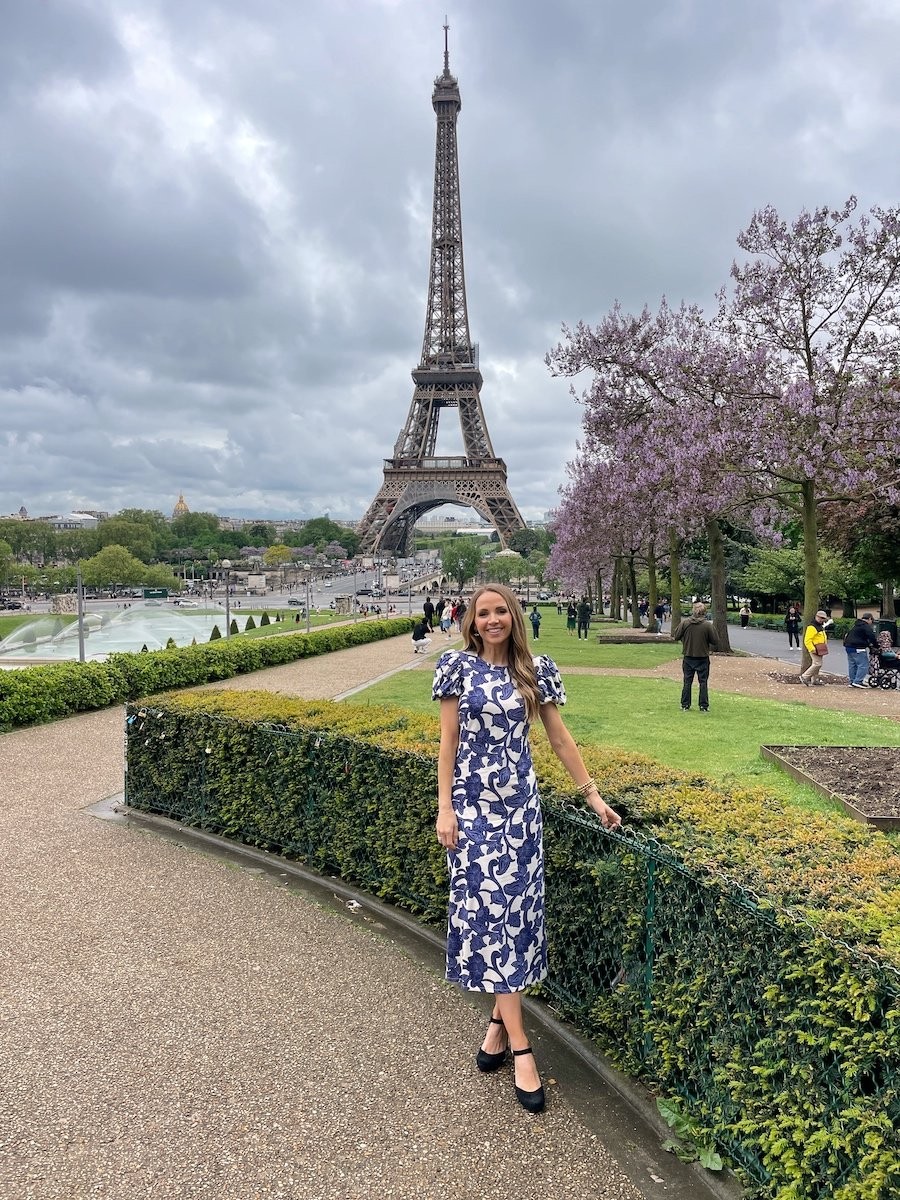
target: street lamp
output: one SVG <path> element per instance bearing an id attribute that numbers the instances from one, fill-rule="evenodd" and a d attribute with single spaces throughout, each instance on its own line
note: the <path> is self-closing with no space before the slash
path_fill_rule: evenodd
<path id="1" fill-rule="evenodd" d="M 84 625 L 84 598 L 83 583 L 80 562 L 76 567 L 76 594 L 79 662 L 85 662 Z"/>
<path id="2" fill-rule="evenodd" d="M 230 590 L 229 586 L 230 578 L 230 573 L 232 566 L 232 561 L 225 559 L 221 561 L 221 566 L 225 574 L 225 597 L 226 619 L 226 637 L 231 637 L 230 624 Z"/>
<path id="3" fill-rule="evenodd" d="M 307 563 L 305 564 L 306 604 L 306 629 L 307 635 L 310 631 L 311 623 L 310 600 L 310 580 L 311 564 Z"/>
<path id="4" fill-rule="evenodd" d="M 462 594 L 463 586 L 463 578 L 464 564 L 463 560 L 459 560 L 458 564 L 459 572 L 460 590 L 460 594 Z"/>

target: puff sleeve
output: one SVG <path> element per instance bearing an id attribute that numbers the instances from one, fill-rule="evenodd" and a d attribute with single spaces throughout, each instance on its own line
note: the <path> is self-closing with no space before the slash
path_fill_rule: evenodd
<path id="1" fill-rule="evenodd" d="M 453 697 L 458 697 L 462 694 L 461 657 L 459 651 L 448 651 L 441 655 L 436 665 L 432 690 L 432 699 L 437 700 Z"/>
<path id="2" fill-rule="evenodd" d="M 565 704 L 567 699 L 564 686 L 557 666 L 551 658 L 545 655 L 535 657 L 535 664 L 538 687 L 542 704 L 551 702 L 561 706 Z"/>

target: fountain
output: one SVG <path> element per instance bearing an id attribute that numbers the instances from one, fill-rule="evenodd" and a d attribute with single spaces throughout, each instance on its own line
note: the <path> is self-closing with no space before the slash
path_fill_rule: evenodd
<path id="1" fill-rule="evenodd" d="M 185 613 L 175 608 L 133 608 L 98 613 L 86 612 L 84 616 L 85 660 L 102 661 L 111 653 L 123 651 L 141 651 L 145 645 L 149 651 L 165 648 L 170 639 L 178 646 L 207 642 L 215 625 L 225 636 L 225 615 L 223 607 Z M 18 627 L 0 642 L 0 666 L 16 666 L 78 660 L 78 629 L 76 621 L 65 621 L 53 615 L 39 617 Z M 245 628 L 247 617 L 232 613 L 240 629 Z"/>

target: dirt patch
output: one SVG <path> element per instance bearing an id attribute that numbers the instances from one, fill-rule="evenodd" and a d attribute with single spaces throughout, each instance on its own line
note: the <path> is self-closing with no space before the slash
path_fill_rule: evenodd
<path id="1" fill-rule="evenodd" d="M 798 769 L 822 790 L 847 803 L 867 817 L 879 820 L 895 818 L 900 825 L 900 747 L 802 747 L 780 746 L 771 748 L 789 766 Z"/>

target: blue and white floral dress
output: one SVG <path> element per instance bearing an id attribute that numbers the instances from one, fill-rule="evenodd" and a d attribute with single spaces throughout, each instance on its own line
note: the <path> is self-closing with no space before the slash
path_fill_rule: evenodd
<path id="1" fill-rule="evenodd" d="M 506 667 L 492 666 L 470 651 L 450 651 L 442 655 L 434 672 L 433 699 L 459 698 L 459 744 L 452 785 L 452 802 L 459 829 L 458 847 L 447 854 L 450 883 L 447 955 L 447 979 L 473 991 L 515 993 L 547 976 L 541 808 L 529 744 L 525 704 Z M 547 655 L 534 658 L 541 703 L 565 704 L 565 691 L 556 665 Z"/>

